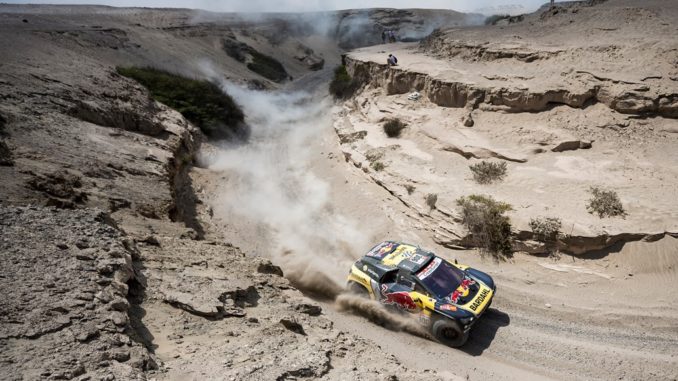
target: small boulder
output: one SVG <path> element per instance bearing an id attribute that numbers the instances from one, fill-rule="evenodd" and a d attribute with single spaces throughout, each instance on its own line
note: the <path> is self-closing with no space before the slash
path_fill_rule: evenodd
<path id="1" fill-rule="evenodd" d="M 473 127 L 474 125 L 474 121 L 470 112 L 468 114 L 462 117 L 461 120 L 462 124 L 466 127 Z"/>
<path id="2" fill-rule="evenodd" d="M 322 313 L 322 309 L 320 306 L 311 304 L 303 303 L 295 306 L 295 310 L 301 313 L 308 314 L 306 315 L 313 316 L 318 316 Z"/>
<path id="3" fill-rule="evenodd" d="M 565 141 L 561 142 L 551 149 L 552 152 L 560 152 L 572 150 L 583 149 L 589 149 L 593 146 L 591 141 L 570 140 L 572 141 Z"/>
<path id="4" fill-rule="evenodd" d="M 288 319 L 281 319 L 280 322 L 285 328 L 295 333 L 303 335 L 306 335 L 305 330 L 304 332 L 303 326 L 294 320 Z"/>
<path id="5" fill-rule="evenodd" d="M 284 276 L 284 274 L 281 268 L 280 267 L 273 264 L 269 261 L 267 261 L 259 264 L 257 268 L 257 272 L 259 273 L 266 274 L 271 274 L 280 276 Z"/>

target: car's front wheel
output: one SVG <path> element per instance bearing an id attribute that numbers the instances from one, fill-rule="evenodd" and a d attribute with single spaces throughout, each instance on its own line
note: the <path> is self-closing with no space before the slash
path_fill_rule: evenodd
<path id="1" fill-rule="evenodd" d="M 467 341 L 469 332 L 464 333 L 458 324 L 451 320 L 444 318 L 436 320 L 432 327 L 432 333 L 437 340 L 446 345 L 452 347 L 460 347 Z"/>

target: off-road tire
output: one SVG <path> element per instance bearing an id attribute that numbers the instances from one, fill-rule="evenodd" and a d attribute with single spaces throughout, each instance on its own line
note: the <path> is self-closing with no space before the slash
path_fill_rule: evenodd
<path id="1" fill-rule="evenodd" d="M 441 318 L 434 322 L 431 329 L 433 336 L 440 342 L 451 347 L 459 347 L 465 344 L 468 338 L 468 332 L 464 333 L 458 323 L 446 318 Z"/>

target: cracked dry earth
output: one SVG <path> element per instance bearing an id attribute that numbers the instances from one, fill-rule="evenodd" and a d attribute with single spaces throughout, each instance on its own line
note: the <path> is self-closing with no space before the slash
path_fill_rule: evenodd
<path id="1" fill-rule="evenodd" d="M 135 270 L 132 265 L 134 250 L 128 250 L 134 243 L 111 224 L 108 215 L 101 211 L 93 210 L 68 211 L 55 208 L 29 207 L 12 207 L 2 205 L 0 209 L 0 246 L 3 256 L 0 310 L 0 362 L 2 366 L 2 378 L 7 380 L 88 378 L 93 379 L 134 379 L 143 377 L 143 371 L 155 367 L 155 362 L 143 345 L 130 339 L 128 310 L 130 306 L 127 297 L 130 286 L 137 287 Z"/>

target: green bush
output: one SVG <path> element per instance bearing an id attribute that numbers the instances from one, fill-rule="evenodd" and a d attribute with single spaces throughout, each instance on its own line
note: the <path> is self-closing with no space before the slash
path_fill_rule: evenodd
<path id="1" fill-rule="evenodd" d="M 400 136 L 401 132 L 406 126 L 399 118 L 395 118 L 389 120 L 384 123 L 383 127 L 384 131 L 388 137 L 392 138 L 396 138 Z"/>
<path id="2" fill-rule="evenodd" d="M 231 57 L 242 63 L 246 61 L 247 54 L 251 48 L 247 45 L 243 43 L 229 39 L 224 39 L 223 44 L 224 49 L 227 54 Z"/>
<path id="3" fill-rule="evenodd" d="M 506 175 L 507 169 L 507 162 L 496 162 L 483 161 L 469 166 L 469 168 L 473 174 L 473 177 L 476 182 L 480 184 L 489 184 L 493 182 L 503 180 Z"/>
<path id="4" fill-rule="evenodd" d="M 512 209 L 511 205 L 501 202 L 495 200 L 489 196 L 477 195 L 471 195 L 457 200 L 457 204 L 461 207 L 462 222 L 470 232 L 470 243 L 493 255 L 497 258 L 510 256 L 512 248 L 511 226 L 509 217 L 504 214 Z"/>
<path id="5" fill-rule="evenodd" d="M 538 217 L 530 220 L 529 225 L 532 231 L 535 235 L 537 240 L 543 242 L 553 242 L 557 240 L 560 234 L 560 230 L 562 226 L 562 222 L 559 218 L 549 217 Z"/>
<path id="6" fill-rule="evenodd" d="M 591 199 L 588 200 L 587 209 L 591 214 L 597 213 L 600 218 L 608 217 L 623 216 L 627 215 L 620 200 L 616 192 L 612 190 L 603 189 L 598 187 L 590 187 L 589 191 L 592 195 Z"/>
<path id="7" fill-rule="evenodd" d="M 357 83 L 348 73 L 344 65 L 339 65 L 335 70 L 333 79 L 329 86 L 329 92 L 337 99 L 346 99 L 354 94 L 358 87 Z"/>
<path id="8" fill-rule="evenodd" d="M 252 56 L 252 62 L 247 64 L 247 68 L 252 71 L 268 79 L 278 83 L 286 80 L 289 76 L 282 64 L 274 58 L 264 54 L 260 53 L 253 49 L 249 52 Z"/>
<path id="9" fill-rule="evenodd" d="M 117 72 L 122 75 L 134 79 L 147 88 L 154 99 L 180 112 L 183 116 L 201 129 L 208 137 L 220 139 L 224 138 L 241 137 L 247 132 L 243 130 L 244 114 L 231 97 L 225 93 L 215 84 L 205 80 L 197 80 L 149 67 L 118 67 Z"/>

